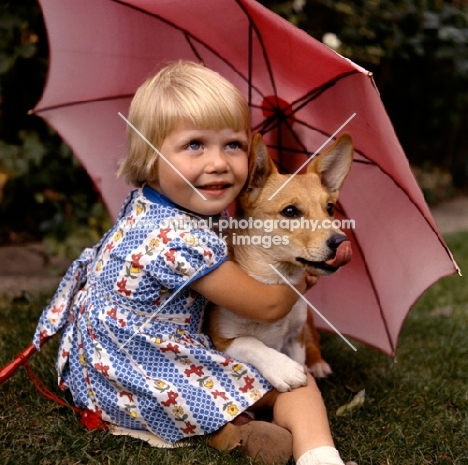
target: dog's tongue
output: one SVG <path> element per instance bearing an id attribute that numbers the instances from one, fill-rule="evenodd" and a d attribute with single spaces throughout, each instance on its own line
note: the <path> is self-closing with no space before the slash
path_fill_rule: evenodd
<path id="1" fill-rule="evenodd" d="M 325 261 L 327 265 L 335 267 L 340 267 L 346 264 L 351 260 L 352 256 L 352 251 L 351 244 L 349 240 L 344 240 L 346 241 L 341 242 L 336 251 L 335 258 Z"/>

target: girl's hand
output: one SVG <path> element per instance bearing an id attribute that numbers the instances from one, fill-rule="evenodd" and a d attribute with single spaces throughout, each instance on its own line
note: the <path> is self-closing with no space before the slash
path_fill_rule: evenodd
<path id="1" fill-rule="evenodd" d="M 306 290 L 308 290 L 315 286 L 318 281 L 319 277 L 320 276 L 309 274 L 311 273 L 306 272 L 305 274 Z"/>
<path id="2" fill-rule="evenodd" d="M 304 294 L 315 285 L 318 281 L 319 277 L 311 274 L 306 271 L 303 276 L 301 280 L 294 286 L 301 294 Z"/>
<path id="3" fill-rule="evenodd" d="M 209 300 L 215 304 L 226 308 L 239 316 L 257 321 L 272 322 L 284 317 L 288 313 L 299 298 L 298 294 L 288 284 L 264 284 L 251 277 L 231 261 L 226 261 L 214 270 L 191 283 L 191 288 L 203 295 Z M 302 294 L 308 289 L 305 276 L 294 287 Z M 316 280 L 311 278 L 310 281 L 314 284 Z"/>

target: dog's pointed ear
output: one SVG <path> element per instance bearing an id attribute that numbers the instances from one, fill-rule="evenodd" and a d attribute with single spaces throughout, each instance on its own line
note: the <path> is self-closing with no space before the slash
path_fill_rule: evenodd
<path id="1" fill-rule="evenodd" d="M 316 173 L 320 178 L 324 186 L 332 192 L 338 191 L 342 188 L 343 183 L 351 168 L 354 152 L 352 139 L 350 134 L 344 132 L 330 148 L 316 156 L 309 165 L 307 169 L 307 173 Z"/>
<path id="2" fill-rule="evenodd" d="M 250 189 L 258 188 L 263 186 L 269 176 L 277 171 L 275 166 L 269 155 L 267 147 L 260 133 L 256 133 L 252 139 L 249 161 L 249 175 L 246 187 Z"/>

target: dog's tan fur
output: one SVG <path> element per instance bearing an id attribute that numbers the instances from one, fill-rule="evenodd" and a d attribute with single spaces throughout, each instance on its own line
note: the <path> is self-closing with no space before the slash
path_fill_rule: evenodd
<path id="1" fill-rule="evenodd" d="M 256 366 L 265 378 L 281 392 L 306 384 L 305 363 L 315 376 L 325 376 L 331 372 L 330 367 L 321 357 L 317 331 L 313 325 L 312 316 L 304 301 L 300 299 L 285 318 L 273 323 L 262 323 L 241 318 L 226 309 L 213 306 L 205 311 L 204 330 L 211 338 L 215 347 L 233 357 Z M 317 156 L 309 163 L 306 174 L 296 175 L 285 185 L 290 175 L 279 174 L 260 135 L 254 135 L 250 159 L 248 187 L 237 197 L 238 218 L 251 218 L 260 220 L 294 218 L 323 221 L 333 219 L 330 213 L 337 201 L 344 180 L 350 170 L 353 154 L 351 135 L 343 134 L 332 147 Z M 292 283 L 297 283 L 306 269 L 313 274 L 324 276 L 333 273 L 340 266 L 328 266 L 325 262 L 331 263 L 338 247 L 337 243 L 346 239 L 340 230 L 326 228 L 285 230 L 278 227 L 269 233 L 259 229 L 245 229 L 230 232 L 231 242 L 234 235 L 275 235 L 288 237 L 289 244 L 280 243 L 267 248 L 260 245 L 230 245 L 230 258 L 249 274 L 262 282 L 272 284 L 283 283 L 282 278 L 271 268 L 270 263 Z M 267 199 L 283 186 L 272 199 Z"/>

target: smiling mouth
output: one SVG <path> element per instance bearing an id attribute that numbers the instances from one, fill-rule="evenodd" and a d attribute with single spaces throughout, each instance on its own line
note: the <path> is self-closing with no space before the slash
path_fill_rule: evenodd
<path id="1" fill-rule="evenodd" d="M 225 184 L 207 185 L 198 187 L 201 189 L 210 190 L 217 190 L 229 188 L 232 185 L 227 183 Z"/>
<path id="2" fill-rule="evenodd" d="M 232 187 L 232 184 L 226 183 L 222 183 L 224 184 L 213 184 L 201 186 L 198 187 L 198 189 L 203 191 L 208 194 L 220 194 L 225 191 L 231 187 Z"/>

